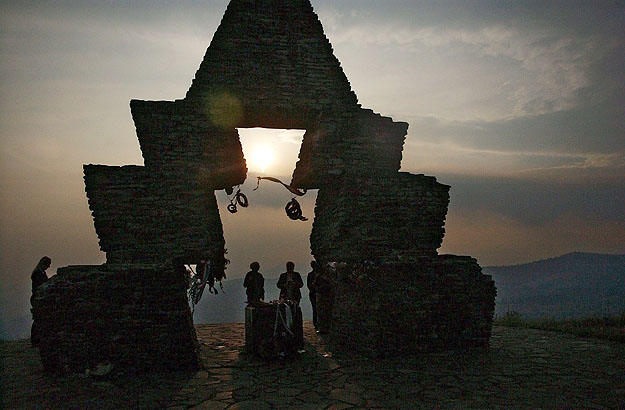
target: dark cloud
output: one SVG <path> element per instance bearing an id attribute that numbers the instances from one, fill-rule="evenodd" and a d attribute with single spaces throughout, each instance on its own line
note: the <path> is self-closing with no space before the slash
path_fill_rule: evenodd
<path id="1" fill-rule="evenodd" d="M 592 153 L 611 153 L 618 152 L 625 153 L 625 126 L 623 109 L 625 101 L 614 101 L 614 98 L 610 98 L 595 106 L 584 106 L 569 110 L 533 116 L 526 116 L 509 120 L 491 121 L 447 121 L 429 117 L 410 117 L 409 141 L 425 141 L 437 143 L 450 142 L 469 148 L 508 151 L 567 153 L 575 154 Z"/>
<path id="2" fill-rule="evenodd" d="M 436 175 L 440 182 L 451 185 L 450 212 L 463 211 L 475 212 L 488 210 L 528 225 L 542 225 L 566 215 L 576 216 L 581 220 L 599 219 L 604 220 L 620 220 L 625 214 L 625 179 L 619 182 L 611 181 L 607 183 L 590 186 L 586 184 L 563 184 L 556 181 L 498 177 L 475 177 L 463 175 L 444 175 Z"/>

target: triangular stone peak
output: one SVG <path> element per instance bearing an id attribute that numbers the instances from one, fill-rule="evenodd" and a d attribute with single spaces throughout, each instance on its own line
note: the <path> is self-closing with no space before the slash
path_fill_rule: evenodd
<path id="1" fill-rule="evenodd" d="M 241 105 L 246 115 L 246 126 L 260 126 L 254 118 L 265 113 L 265 117 L 276 115 L 291 122 L 311 111 L 350 111 L 358 108 L 357 99 L 324 32 L 320 21 L 309 0 L 231 0 L 186 97 L 187 100 L 212 100 L 222 98 L 224 93 Z M 289 124 L 280 124 L 280 127 L 289 128 Z M 303 124 L 294 124 L 293 129 Z M 272 126 L 263 121 L 265 127 Z"/>

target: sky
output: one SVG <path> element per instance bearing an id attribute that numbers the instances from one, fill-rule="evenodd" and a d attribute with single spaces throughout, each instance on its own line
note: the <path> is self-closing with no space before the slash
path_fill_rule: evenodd
<path id="1" fill-rule="evenodd" d="M 436 176 L 440 182 L 451 185 L 451 200 L 441 253 L 472 255 L 484 266 L 516 264 L 576 251 L 625 254 L 625 4 L 617 1 L 438 1 L 311 0 L 337 56 L 362 106 L 410 124 L 403 154 L 402 171 Z M 173 100 L 184 97 L 229 1 L 0 1 L 0 6 L 0 307 L 6 320 L 29 314 L 30 273 L 41 256 L 48 255 L 53 259 L 50 275 L 60 266 L 103 263 L 84 190 L 82 164 L 143 164 L 129 108 L 130 99 Z M 253 259 L 271 276 L 279 272 L 288 258 L 294 260 L 303 274 L 310 259 L 309 240 L 316 192 L 311 191 L 301 200 L 308 222 L 288 221 L 282 209 L 291 196 L 276 184 L 264 181 L 257 192 L 255 177 L 259 173 L 288 178 L 294 168 L 302 132 L 240 130 L 250 174 L 243 188 L 252 205 L 234 215 L 226 213 L 227 196 L 217 192 L 230 259 L 229 278 L 242 277 Z"/>

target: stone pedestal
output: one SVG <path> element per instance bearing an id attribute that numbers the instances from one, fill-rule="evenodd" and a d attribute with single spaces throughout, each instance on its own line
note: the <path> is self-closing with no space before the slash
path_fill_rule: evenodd
<path id="1" fill-rule="evenodd" d="M 292 310 L 292 325 L 289 332 L 286 328 L 286 310 L 287 304 L 265 303 L 260 303 L 246 307 L 245 314 L 245 344 L 247 352 L 253 354 L 266 358 L 272 358 L 281 354 L 286 355 L 292 353 L 304 345 L 303 334 L 303 328 L 302 313 L 301 309 L 298 305 L 289 303 L 288 305 Z"/>
<path id="2" fill-rule="evenodd" d="M 34 300 L 33 315 L 39 326 L 41 335 L 40 352 L 45 371 L 61 373 L 83 373 L 87 369 L 94 369 L 100 364 L 111 364 L 113 371 L 136 372 L 193 370 L 199 366 L 197 338 L 186 296 L 186 277 L 164 267 L 140 265 L 104 265 L 98 266 L 70 266 L 58 269 L 57 274 L 38 291 Z"/>
<path id="3" fill-rule="evenodd" d="M 407 264 L 365 265 L 351 265 L 336 269 L 336 287 L 332 326 L 332 337 L 340 344 L 352 350 L 360 351 L 373 356 L 394 355 L 413 351 L 484 347 L 488 346 L 494 313 L 495 287 L 491 277 L 483 274 L 474 258 L 449 255 L 442 255 L 432 258 L 426 258 Z"/>

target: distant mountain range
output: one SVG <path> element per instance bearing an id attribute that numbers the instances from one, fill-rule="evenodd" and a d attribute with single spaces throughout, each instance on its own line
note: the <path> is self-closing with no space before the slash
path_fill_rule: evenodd
<path id="1" fill-rule="evenodd" d="M 499 317 L 509 311 L 515 311 L 527 317 L 546 317 L 563 318 L 618 314 L 625 311 L 625 255 L 611 255 L 574 252 L 562 256 L 514 266 L 484 267 L 484 272 L 492 276 L 497 287 L 497 294 L 495 314 Z M 195 308 L 194 323 L 232 323 L 243 322 L 246 296 L 242 278 L 223 281 L 224 291 L 216 295 L 210 294 L 206 291 L 199 304 Z M 0 339 L 14 339 L 28 337 L 30 328 L 30 314 L 10 321 L 0 316 Z M 265 275 L 265 301 L 278 299 L 277 278 Z M 310 320 L 312 316 L 307 287 L 302 288 L 302 312 L 305 320 Z M 276 267 L 268 275 L 277 275 L 281 267 Z M 302 275 L 305 283 L 307 275 Z"/>
<path id="2" fill-rule="evenodd" d="M 485 273 L 492 275 L 497 287 L 496 309 L 495 313 L 498 317 L 509 311 L 515 311 L 527 317 L 541 317 L 568 318 L 618 314 L 625 311 L 625 255 L 615 255 L 574 252 L 557 257 L 514 266 L 487 267 L 483 269 Z"/>

